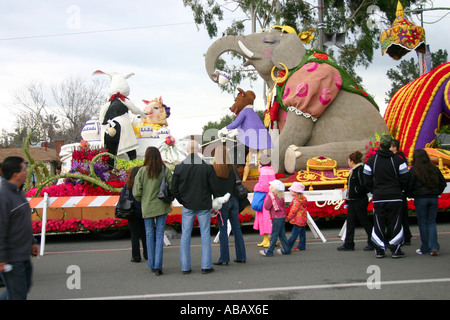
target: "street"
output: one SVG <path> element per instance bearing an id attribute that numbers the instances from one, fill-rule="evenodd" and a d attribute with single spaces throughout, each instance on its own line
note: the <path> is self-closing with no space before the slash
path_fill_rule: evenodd
<path id="1" fill-rule="evenodd" d="M 34 259 L 33 286 L 29 295 L 30 300 L 80 299 L 131 300 L 149 299 L 156 300 L 301 300 L 305 299 L 320 300 L 350 300 L 354 299 L 373 300 L 401 300 L 450 299 L 450 222 L 438 222 L 439 242 L 441 246 L 440 256 L 418 255 L 414 252 L 420 245 L 418 227 L 416 223 L 411 224 L 412 245 L 402 247 L 407 256 L 401 259 L 392 259 L 389 252 L 384 259 L 376 259 L 374 253 L 362 251 L 367 239 L 362 229 L 358 228 L 355 233 L 355 252 L 339 252 L 335 249 L 342 243 L 338 235 L 341 226 L 321 227 L 327 243 L 315 238 L 308 228 L 306 251 L 293 251 L 291 255 L 275 255 L 271 257 L 265 257 L 259 254 L 260 247 L 256 246 L 263 238 L 249 226 L 244 228 L 244 237 L 247 253 L 247 263 L 242 264 L 231 261 L 228 266 L 214 266 L 215 272 L 208 274 L 201 274 L 200 257 L 200 239 L 198 231 L 194 231 L 192 242 L 192 274 L 181 274 L 179 260 L 179 238 L 170 239 L 171 245 L 164 247 L 164 275 L 156 276 L 147 268 L 146 259 L 139 263 L 131 263 L 131 242 L 129 237 L 116 240 L 97 240 L 88 235 L 47 236 L 45 255 Z M 217 261 L 219 254 L 219 245 L 213 243 L 213 261 Z M 234 260 L 234 237 L 230 235 L 230 258 Z M 212 228 L 211 237 L 213 242 L 217 231 Z M 286 234 L 290 237 L 290 228 Z"/>

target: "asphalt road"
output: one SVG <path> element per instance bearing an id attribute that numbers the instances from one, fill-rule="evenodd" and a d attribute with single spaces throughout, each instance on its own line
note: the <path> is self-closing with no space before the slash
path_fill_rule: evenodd
<path id="1" fill-rule="evenodd" d="M 256 301 L 269 300 L 397 300 L 450 299 L 450 224 L 448 220 L 438 223 L 439 240 L 441 247 L 440 256 L 418 255 L 414 252 L 420 245 L 417 225 L 413 223 L 411 229 L 413 235 L 412 246 L 403 246 L 407 256 L 401 259 L 392 259 L 388 253 L 384 259 L 377 259 L 373 252 L 366 252 L 362 250 L 366 242 L 363 230 L 358 228 L 356 232 L 356 247 L 354 252 L 339 252 L 335 249 L 342 243 L 338 236 L 340 225 L 320 226 L 327 243 L 315 238 L 308 228 L 306 251 L 295 251 L 290 255 L 261 256 L 257 245 L 263 238 L 248 227 L 243 230 L 247 253 L 247 264 L 231 263 L 227 266 L 214 266 L 215 272 L 208 274 L 201 274 L 200 257 L 200 239 L 197 231 L 192 238 L 192 273 L 187 275 L 181 274 L 179 260 L 179 239 L 170 239 L 171 245 L 164 248 L 164 275 L 156 276 L 147 268 L 146 261 L 131 264 L 131 245 L 129 237 L 117 240 L 96 240 L 89 235 L 47 236 L 45 255 L 34 259 L 33 286 L 29 295 L 30 300 L 82 299 L 119 300 L 176 300 L 180 301 L 211 300 L 219 303 L 248 300 Z M 213 261 L 219 258 L 219 245 L 213 243 Z M 235 258 L 233 243 L 230 247 L 231 260 Z M 217 231 L 212 231 L 211 242 L 215 237 Z M 232 234 L 229 242 L 234 243 Z"/>

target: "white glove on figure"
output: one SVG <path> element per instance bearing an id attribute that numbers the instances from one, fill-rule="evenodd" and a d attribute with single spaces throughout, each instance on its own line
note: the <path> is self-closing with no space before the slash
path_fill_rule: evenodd
<path id="1" fill-rule="evenodd" d="M 232 139 L 238 135 L 240 130 L 236 129 L 229 130 L 225 127 L 218 131 L 218 136 L 224 143 L 226 139 Z"/>

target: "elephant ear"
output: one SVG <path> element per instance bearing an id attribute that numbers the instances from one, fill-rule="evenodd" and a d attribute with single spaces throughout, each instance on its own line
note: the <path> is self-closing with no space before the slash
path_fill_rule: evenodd
<path id="1" fill-rule="evenodd" d="M 306 51 L 301 41 L 298 36 L 294 33 L 284 34 L 279 37 L 280 43 L 273 51 L 271 59 L 274 66 L 275 66 L 279 69 L 285 69 L 279 64 L 280 62 L 286 65 L 288 69 L 292 69 L 298 66 L 302 60 L 306 52 Z"/>

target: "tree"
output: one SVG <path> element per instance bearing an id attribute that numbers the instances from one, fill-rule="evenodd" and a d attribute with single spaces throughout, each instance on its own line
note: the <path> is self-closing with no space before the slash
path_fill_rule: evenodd
<path id="1" fill-rule="evenodd" d="M 420 76 L 419 68 L 419 64 L 414 57 L 408 60 L 402 60 L 398 66 L 394 69 L 389 69 L 387 72 L 387 76 L 391 81 L 391 88 L 386 94 L 386 98 L 385 100 L 388 104 L 394 94 L 402 87 L 407 84 L 411 82 Z M 436 53 L 431 53 L 432 65 L 432 69 L 443 63 L 448 62 L 448 54 L 447 50 L 439 49 Z"/>
<path id="2" fill-rule="evenodd" d="M 50 146 L 54 146 L 57 139 L 63 140 L 67 143 L 77 142 L 81 140 L 81 131 L 87 120 L 98 114 L 101 105 L 105 102 L 103 89 L 105 88 L 104 81 L 96 79 L 87 80 L 79 77 L 70 77 L 56 84 L 48 85 L 38 81 L 31 81 L 22 88 L 17 91 L 14 97 L 13 106 L 12 110 L 15 114 L 16 118 L 14 131 L 8 135 L 13 146 L 20 147 L 30 130 L 34 128 L 33 134 L 30 140 L 33 144 L 40 141 L 47 141 Z"/>
<path id="3" fill-rule="evenodd" d="M 53 100 L 55 101 L 56 105 L 55 109 L 63 119 L 64 135 L 65 139 L 75 142 L 81 140 L 81 131 L 87 121 L 99 113 L 100 107 L 104 103 L 103 84 L 102 80 L 95 79 L 88 82 L 84 79 L 79 77 L 70 77 L 51 87 Z"/>

